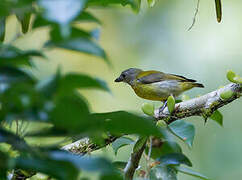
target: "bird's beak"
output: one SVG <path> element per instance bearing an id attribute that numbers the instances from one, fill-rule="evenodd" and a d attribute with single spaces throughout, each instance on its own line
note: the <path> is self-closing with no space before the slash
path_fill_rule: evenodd
<path id="1" fill-rule="evenodd" d="M 122 82 L 123 80 L 123 79 L 120 75 L 116 80 L 115 78 L 115 82 Z"/>

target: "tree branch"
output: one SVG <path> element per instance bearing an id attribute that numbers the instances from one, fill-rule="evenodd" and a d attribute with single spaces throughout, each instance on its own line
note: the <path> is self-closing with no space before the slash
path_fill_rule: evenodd
<path id="1" fill-rule="evenodd" d="M 113 142 L 118 138 L 120 137 L 116 136 L 110 136 L 109 138 L 105 139 L 105 141 L 104 145 L 101 146 L 91 142 L 89 138 L 84 138 L 77 141 L 73 143 L 67 145 L 65 146 L 61 148 L 65 150 L 66 150 L 75 154 L 78 154 L 83 155 L 99 149 L 106 146 L 107 145 Z"/>
<path id="2" fill-rule="evenodd" d="M 163 111 L 159 112 L 159 109 L 155 110 L 155 114 L 154 117 L 158 120 L 169 120 L 169 123 L 175 121 L 175 120 L 184 118 L 192 116 L 202 116 L 206 119 L 207 117 L 211 116 L 214 111 L 223 106 L 231 102 L 240 97 L 241 97 L 242 93 L 242 84 L 237 84 L 231 83 L 222 88 L 218 89 L 214 91 L 199 97 L 195 98 L 179 103 L 178 102 L 175 106 L 175 111 L 170 116 L 167 106 Z M 221 94 L 223 94 L 229 91 L 231 91 L 231 95 L 228 99 L 223 99 L 221 98 Z"/>
<path id="3" fill-rule="evenodd" d="M 127 163 L 125 169 L 124 167 L 124 172 L 125 180 L 132 180 L 136 169 L 137 169 L 141 158 L 144 150 L 145 150 L 147 139 L 145 139 L 146 140 L 142 141 L 142 144 L 136 149 L 134 148 L 130 158 L 129 157 L 129 161 Z M 137 141 L 138 142 L 140 139 Z"/>

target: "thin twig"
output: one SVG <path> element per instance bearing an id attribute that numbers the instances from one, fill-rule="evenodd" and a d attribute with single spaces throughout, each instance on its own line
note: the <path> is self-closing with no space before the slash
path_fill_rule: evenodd
<path id="1" fill-rule="evenodd" d="M 153 147 L 152 141 L 152 137 L 150 136 L 149 140 L 150 142 L 148 154 L 146 166 L 147 166 L 147 171 L 145 176 L 147 179 L 150 171 L 150 161 L 152 150 L 152 145 Z"/>
<path id="2" fill-rule="evenodd" d="M 137 169 L 141 158 L 143 153 L 146 146 L 147 138 L 140 147 L 138 150 L 137 148 L 135 152 L 134 149 L 132 153 L 131 152 L 131 157 L 130 157 L 128 162 L 127 163 L 126 167 L 124 168 L 124 172 L 125 180 L 132 180 L 136 169 Z"/>
<path id="3" fill-rule="evenodd" d="M 150 142 L 150 145 L 148 153 L 148 162 L 150 160 L 152 149 L 152 137 L 149 138 Z"/>
<path id="4" fill-rule="evenodd" d="M 19 120 L 16 120 L 16 135 L 19 135 Z"/>
<path id="5" fill-rule="evenodd" d="M 195 12 L 193 19 L 193 21 L 191 25 L 188 29 L 189 32 L 195 24 L 197 15 L 199 10 L 199 8 L 200 0 L 197 0 L 197 4 Z"/>

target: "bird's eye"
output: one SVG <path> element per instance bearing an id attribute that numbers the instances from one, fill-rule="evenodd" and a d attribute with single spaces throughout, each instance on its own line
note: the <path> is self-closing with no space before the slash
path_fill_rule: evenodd
<path id="1" fill-rule="evenodd" d="M 122 74 L 122 77 L 125 78 L 127 76 L 124 74 Z"/>

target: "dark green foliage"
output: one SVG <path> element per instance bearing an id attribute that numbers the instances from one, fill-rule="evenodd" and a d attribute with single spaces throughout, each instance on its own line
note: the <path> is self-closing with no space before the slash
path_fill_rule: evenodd
<path id="1" fill-rule="evenodd" d="M 82 22 L 94 22 L 100 24 L 101 24 L 101 21 L 91 14 L 92 13 L 86 12 L 85 11 L 83 12 L 75 19 L 76 21 L 80 22 L 84 21 Z"/>
<path id="2" fill-rule="evenodd" d="M 31 13 L 29 12 L 21 14 L 20 15 L 16 14 L 17 18 L 20 22 L 21 23 L 22 31 L 24 34 L 28 32 L 30 24 L 31 17 Z"/>
<path id="3" fill-rule="evenodd" d="M 1 17 L 0 20 L 0 41 L 1 43 L 4 39 L 5 35 L 5 27 L 6 19 L 3 17 Z"/>
<path id="4" fill-rule="evenodd" d="M 121 137 L 117 139 L 112 143 L 112 147 L 115 153 L 116 156 L 118 151 L 121 147 L 128 145 L 135 143 L 134 142 L 131 138 L 125 137 Z"/>
<path id="5" fill-rule="evenodd" d="M 152 168 L 150 172 L 150 179 L 159 180 L 176 180 L 177 178 L 177 173 L 178 171 L 189 175 L 203 179 L 208 179 L 207 177 L 199 173 L 185 167 L 179 166 L 183 164 L 188 166 L 192 166 L 192 164 L 188 158 L 184 155 L 180 153 L 171 153 L 160 157 L 158 160 L 160 163 L 160 164 Z"/>
<path id="6" fill-rule="evenodd" d="M 181 153 L 182 151 L 180 146 L 176 142 L 170 141 L 164 141 L 166 142 L 161 141 L 157 144 L 152 145 L 151 157 L 154 159 L 156 159 L 164 155 L 166 155 L 172 153 Z M 147 147 L 145 152 L 146 152 L 147 155 L 148 153 L 149 148 Z"/>
<path id="7" fill-rule="evenodd" d="M 168 126 L 172 133 L 181 139 L 181 140 L 185 142 L 191 147 L 192 145 L 195 134 L 195 127 L 190 123 L 183 120 L 178 120 L 173 122 Z"/>
<path id="8" fill-rule="evenodd" d="M 102 80 L 97 78 L 93 78 L 89 76 L 84 74 L 70 73 L 66 75 L 61 79 L 60 90 L 63 92 L 68 92 L 73 89 L 78 88 L 92 88 L 102 90 L 109 92 L 110 92 L 110 90 L 107 85 L 105 81 Z"/>
<path id="9" fill-rule="evenodd" d="M 24 51 L 13 46 L 9 45 L 0 44 L 0 64 L 1 66 L 5 65 L 12 66 L 32 66 L 32 57 L 44 57 L 43 53 L 39 51 L 35 50 L 28 50 Z"/>
<path id="10" fill-rule="evenodd" d="M 197 172 L 187 168 L 186 167 L 176 166 L 175 168 L 176 170 L 185 174 L 189 175 L 203 179 L 207 180 L 210 179 L 200 173 Z"/>
<path id="11" fill-rule="evenodd" d="M 18 150 L 23 152 L 30 151 L 30 148 L 23 139 L 16 135 L 8 131 L 1 128 L 0 131 L 0 143 L 4 143 L 11 144 L 14 149 Z"/>
<path id="12" fill-rule="evenodd" d="M 150 174 L 150 180 L 177 180 L 177 174 L 176 169 L 175 171 L 172 167 L 163 165 L 158 165 L 151 169 Z"/>
<path id="13" fill-rule="evenodd" d="M 89 6 L 106 6 L 114 4 L 120 4 L 124 6 L 129 5 L 131 6 L 133 10 L 138 12 L 140 8 L 140 6 L 141 0 L 89 0 L 88 3 Z"/>
<path id="14" fill-rule="evenodd" d="M 220 111 L 216 110 L 210 117 L 210 119 L 211 119 L 215 121 L 220 125 L 223 126 L 223 116 Z"/>
<path id="15" fill-rule="evenodd" d="M 170 153 L 172 154 L 168 154 L 163 156 L 158 159 L 159 162 L 160 160 L 161 164 L 166 165 L 177 165 L 184 164 L 188 166 L 192 166 L 192 164 L 188 158 L 184 155 L 180 153 Z"/>
<path id="16" fill-rule="evenodd" d="M 71 163 L 67 161 L 58 160 L 54 160 L 49 158 L 39 157 L 30 157 L 32 158 L 26 157 L 19 157 L 15 159 L 14 158 L 15 168 L 19 168 L 30 171 L 34 170 L 40 172 L 51 175 L 53 177 L 63 180 L 69 179 L 72 180 L 76 180 L 78 177 L 79 172 L 77 168 Z"/>

